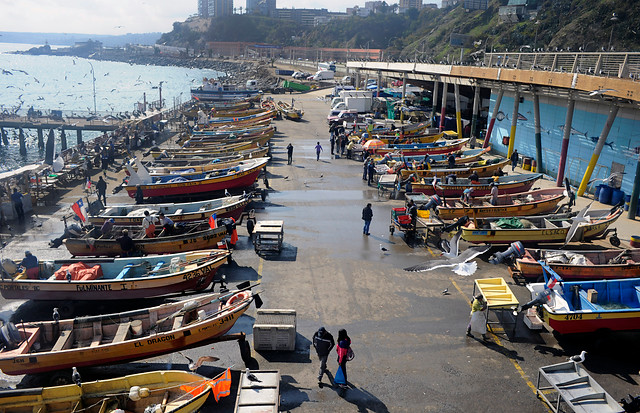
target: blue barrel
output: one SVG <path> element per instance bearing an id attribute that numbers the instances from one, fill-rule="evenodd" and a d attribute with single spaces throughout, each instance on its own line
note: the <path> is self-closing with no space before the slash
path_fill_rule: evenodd
<path id="1" fill-rule="evenodd" d="M 631 195 L 625 195 L 625 199 L 624 210 L 627 211 L 629 210 L 630 203 L 631 197 Z"/>
<path id="2" fill-rule="evenodd" d="M 612 191 L 611 200 L 610 204 L 612 205 L 616 205 L 622 201 L 624 199 L 625 195 L 624 191 L 614 188 Z"/>
<path id="3" fill-rule="evenodd" d="M 599 184 L 601 185 L 597 185 L 596 188 L 594 195 L 594 199 L 597 200 L 599 199 L 599 194 L 603 186 L 607 186 L 604 184 Z"/>
<path id="4" fill-rule="evenodd" d="M 609 204 L 611 203 L 612 191 L 613 188 L 607 185 L 602 185 L 600 189 L 598 200 L 601 203 L 605 204 Z"/>

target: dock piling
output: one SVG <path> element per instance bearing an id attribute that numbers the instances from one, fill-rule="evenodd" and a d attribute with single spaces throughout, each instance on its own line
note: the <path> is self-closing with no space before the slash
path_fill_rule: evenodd
<path id="1" fill-rule="evenodd" d="M 43 150 L 44 148 L 44 147 L 43 128 L 39 127 L 37 129 L 37 145 L 39 150 Z"/>

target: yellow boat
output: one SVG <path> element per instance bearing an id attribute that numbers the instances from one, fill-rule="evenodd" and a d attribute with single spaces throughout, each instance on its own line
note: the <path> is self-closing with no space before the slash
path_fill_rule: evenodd
<path id="1" fill-rule="evenodd" d="M 396 137 L 388 135 L 376 135 L 374 129 L 368 139 L 376 139 L 380 140 L 386 144 L 390 144 L 399 143 L 403 144 L 418 143 L 431 143 L 441 139 L 448 139 L 450 140 L 457 139 L 457 132 L 453 131 L 445 131 L 435 134 L 418 134 L 405 136 L 403 139 L 398 139 L 396 143 Z"/>
<path id="2" fill-rule="evenodd" d="M 300 120 L 304 114 L 303 110 L 292 107 L 294 106 L 282 101 L 278 101 L 276 105 L 281 114 L 286 118 L 292 120 Z"/>
<path id="3" fill-rule="evenodd" d="M 200 156 L 214 156 L 230 154 L 241 151 L 258 148 L 265 145 L 269 138 L 264 139 L 266 140 L 261 139 L 244 142 L 217 145 L 206 147 L 184 148 L 173 149 L 168 148 L 149 151 L 154 159 L 162 157 L 190 157 L 195 155 Z"/>
<path id="4" fill-rule="evenodd" d="M 0 352 L 0 369 L 4 374 L 15 375 L 40 373 L 84 367 L 127 362 L 166 354 L 211 342 L 227 333 L 248 308 L 255 296 L 247 289 L 224 294 L 208 294 L 181 301 L 133 311 L 55 321 L 45 321 L 19 324 L 5 323 L 1 329 L 7 333 L 1 335 L 4 347 Z"/>
<path id="5" fill-rule="evenodd" d="M 45 412 L 97 413 L 112 412 L 118 410 L 134 413 L 144 413 L 149 406 L 157 405 L 164 413 L 189 413 L 196 412 L 204 405 L 214 387 L 218 390 L 216 400 L 229 394 L 231 379 L 228 369 L 217 379 L 208 379 L 193 372 L 173 371 L 154 371 L 130 375 L 118 378 L 88 382 L 83 382 L 81 386 L 74 384 L 43 388 L 8 390 L 0 392 L 0 412 L 22 413 Z"/>
<path id="6" fill-rule="evenodd" d="M 509 159 L 504 159 L 494 163 L 487 160 L 484 160 L 466 165 L 462 165 L 458 168 L 441 168 L 421 169 L 402 169 L 401 174 L 403 179 L 407 179 L 411 174 L 415 174 L 420 178 L 429 178 L 435 176 L 445 177 L 451 175 L 456 175 L 456 177 L 467 177 L 475 171 L 479 177 L 486 177 L 494 175 L 495 172 L 501 169 L 511 162 Z"/>

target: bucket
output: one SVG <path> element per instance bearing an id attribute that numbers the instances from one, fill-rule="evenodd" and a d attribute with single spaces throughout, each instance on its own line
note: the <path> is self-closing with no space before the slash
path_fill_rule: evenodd
<path id="1" fill-rule="evenodd" d="M 537 172 L 537 162 L 536 160 L 532 160 L 531 165 L 531 172 Z"/>
<path id="2" fill-rule="evenodd" d="M 523 164 L 522 168 L 525 170 L 529 171 L 531 170 L 531 166 L 532 158 L 528 157 L 524 157 L 523 160 Z"/>
<path id="3" fill-rule="evenodd" d="M 640 236 L 632 235 L 631 238 L 630 242 L 630 246 L 634 248 L 639 248 L 640 246 Z"/>
<path id="4" fill-rule="evenodd" d="M 131 329 L 134 336 L 138 336 L 142 334 L 143 330 L 142 325 L 142 321 L 140 320 L 135 320 L 131 322 Z"/>
<path id="5" fill-rule="evenodd" d="M 624 199 L 625 195 L 624 191 L 614 188 L 612 191 L 611 201 L 610 205 L 616 205 L 618 204 Z"/>
<path id="6" fill-rule="evenodd" d="M 626 211 L 628 211 L 629 210 L 631 195 L 625 195 L 624 200 L 625 198 L 624 209 Z"/>
<path id="7" fill-rule="evenodd" d="M 607 185 L 603 185 L 600 190 L 598 200 L 601 203 L 606 204 L 610 204 L 611 202 L 612 192 L 613 188 Z"/>

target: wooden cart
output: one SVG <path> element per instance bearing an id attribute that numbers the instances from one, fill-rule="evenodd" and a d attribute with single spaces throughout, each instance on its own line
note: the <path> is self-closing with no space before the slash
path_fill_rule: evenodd
<path id="1" fill-rule="evenodd" d="M 258 221 L 254 229 L 254 248 L 257 254 L 274 253 L 278 254 L 282 251 L 284 234 L 284 221 L 280 220 L 269 220 L 267 221 Z"/>

